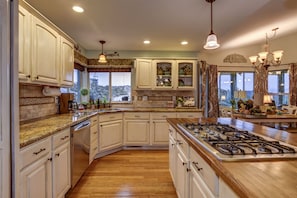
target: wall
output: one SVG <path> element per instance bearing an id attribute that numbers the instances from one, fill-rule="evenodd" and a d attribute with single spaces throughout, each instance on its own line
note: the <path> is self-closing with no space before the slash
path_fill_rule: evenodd
<path id="1" fill-rule="evenodd" d="M 58 111 L 58 107 L 55 102 L 55 97 L 50 96 L 46 97 L 42 93 L 43 86 L 37 85 L 30 85 L 20 84 L 19 89 L 20 117 L 20 121 L 26 121 L 34 119 L 52 115 L 56 114 Z"/>

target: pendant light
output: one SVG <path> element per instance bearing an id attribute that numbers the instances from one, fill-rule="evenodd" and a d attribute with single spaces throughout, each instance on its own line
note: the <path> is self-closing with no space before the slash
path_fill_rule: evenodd
<path id="1" fill-rule="evenodd" d="M 205 1 L 211 4 L 211 29 L 210 33 L 207 38 L 206 43 L 204 46 L 204 49 L 210 50 L 212 49 L 216 49 L 221 46 L 217 42 L 217 37 L 216 35 L 213 31 L 213 14 L 212 3 L 216 0 L 207 0 Z"/>
<path id="2" fill-rule="evenodd" d="M 98 62 L 101 63 L 107 63 L 106 57 L 103 52 L 103 44 L 105 44 L 105 41 L 103 40 L 98 41 L 100 42 L 102 46 L 102 51 L 100 55 L 99 53 L 99 58 Z"/>

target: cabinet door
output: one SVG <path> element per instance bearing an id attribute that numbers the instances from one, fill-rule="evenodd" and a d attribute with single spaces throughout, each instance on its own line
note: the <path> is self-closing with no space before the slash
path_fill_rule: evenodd
<path id="1" fill-rule="evenodd" d="M 60 198 L 64 197 L 64 196 L 71 186 L 71 169 L 70 148 L 70 143 L 68 140 L 68 142 L 55 149 L 53 155 L 53 197 Z"/>
<path id="2" fill-rule="evenodd" d="M 152 61 L 150 60 L 141 59 L 137 59 L 136 62 L 136 88 L 139 89 L 151 89 L 152 87 L 152 77 L 151 73 L 152 69 Z"/>
<path id="3" fill-rule="evenodd" d="M 156 89 L 170 89 L 174 88 L 173 76 L 175 75 L 175 61 L 171 60 L 154 60 L 153 63 L 153 88 Z"/>
<path id="4" fill-rule="evenodd" d="M 169 170 L 174 184 L 176 187 L 176 158 L 177 152 L 176 147 L 176 143 L 174 139 L 170 137 L 169 140 Z"/>
<path id="5" fill-rule="evenodd" d="M 184 198 L 188 197 L 188 167 L 188 163 L 187 159 L 179 148 L 177 148 L 176 167 L 176 188 L 177 194 L 179 198 Z"/>
<path id="6" fill-rule="evenodd" d="M 149 120 L 126 120 L 125 122 L 125 126 L 124 135 L 125 133 L 124 141 L 125 145 L 133 145 L 137 146 L 148 145 L 149 143 L 149 129 L 150 125 Z"/>
<path id="7" fill-rule="evenodd" d="M 19 11 L 18 15 L 19 21 L 19 78 L 21 81 L 25 81 L 25 82 L 30 80 L 30 65 L 31 67 L 30 58 L 31 53 L 30 44 L 30 28 L 31 14 L 26 10 L 23 7 L 19 6 Z"/>
<path id="8" fill-rule="evenodd" d="M 51 172 L 51 160 L 50 162 L 51 156 L 49 155 L 46 156 L 41 158 L 27 167 L 23 169 L 20 173 L 21 182 L 20 186 L 21 190 L 20 194 L 22 198 L 48 198 L 52 197 L 52 192 L 51 179 L 52 175 Z"/>
<path id="9" fill-rule="evenodd" d="M 203 112 L 180 112 L 178 113 L 177 114 L 177 118 L 201 118 L 203 116 L 202 113 Z"/>
<path id="10" fill-rule="evenodd" d="M 115 148 L 121 146 L 122 146 L 122 121 L 120 120 L 121 121 L 117 121 L 105 122 L 100 124 L 100 131 L 99 129 L 100 135 L 100 142 L 99 146 L 100 152 Z"/>
<path id="11" fill-rule="evenodd" d="M 65 39 L 66 38 L 61 37 L 61 70 L 60 83 L 61 85 L 72 86 L 73 84 L 73 80 L 74 62 L 74 47 L 72 43 Z"/>
<path id="12" fill-rule="evenodd" d="M 165 120 L 153 120 L 152 123 L 152 144 L 155 145 L 165 145 L 167 146 L 169 142 L 168 130 L 169 128 L 168 122 Z"/>
<path id="13" fill-rule="evenodd" d="M 177 89 L 184 90 L 190 90 L 195 89 L 197 73 L 197 61 L 191 61 L 186 60 L 182 61 L 177 61 L 177 73 L 176 77 L 177 85 Z"/>
<path id="14" fill-rule="evenodd" d="M 190 186 L 190 198 L 197 198 L 195 197 L 204 198 L 215 198 L 215 197 L 211 192 L 205 185 L 203 181 L 200 176 L 195 172 L 197 171 L 193 171 L 194 169 L 195 168 L 191 166 Z"/>
<path id="15" fill-rule="evenodd" d="M 52 84 L 58 84 L 59 79 L 58 76 L 58 70 L 60 66 L 60 37 L 58 33 L 39 19 L 35 17 L 31 17 L 33 18 L 32 33 L 32 75 L 31 80 L 37 82 L 42 82 Z"/>

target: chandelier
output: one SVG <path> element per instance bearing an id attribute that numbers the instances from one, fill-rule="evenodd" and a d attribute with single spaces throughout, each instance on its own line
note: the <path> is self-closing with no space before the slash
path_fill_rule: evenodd
<path id="1" fill-rule="evenodd" d="M 249 58 L 251 62 L 255 67 L 258 59 L 259 62 L 259 65 L 263 65 L 266 69 L 270 66 L 273 65 L 280 65 L 282 56 L 283 56 L 283 50 L 279 50 L 272 52 L 270 52 L 269 45 L 269 41 L 275 37 L 276 36 L 276 32 L 279 28 L 278 27 L 273 29 L 272 30 L 273 34 L 272 35 L 270 38 L 266 32 L 266 42 L 264 46 L 264 51 L 259 53 L 255 56 L 250 56 Z"/>
<path id="2" fill-rule="evenodd" d="M 204 45 L 204 49 L 210 50 L 212 49 L 216 49 L 220 47 L 220 44 L 217 43 L 217 37 L 215 33 L 213 31 L 213 14 L 212 3 L 216 0 L 207 0 L 205 1 L 211 4 L 211 29 L 210 33 L 207 38 L 206 44 Z"/>
<path id="3" fill-rule="evenodd" d="M 98 62 L 101 63 L 105 63 L 103 64 L 107 63 L 107 61 L 106 57 L 109 56 L 113 57 L 114 56 L 119 56 L 119 53 L 117 52 L 115 52 L 111 54 L 104 54 L 103 49 L 103 44 L 107 43 L 103 40 L 100 40 L 99 43 L 101 43 L 102 47 L 102 50 L 100 54 L 99 55 Z"/>

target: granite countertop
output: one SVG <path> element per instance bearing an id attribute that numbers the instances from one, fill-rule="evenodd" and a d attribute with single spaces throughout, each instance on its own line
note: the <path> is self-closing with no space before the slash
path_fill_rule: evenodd
<path id="1" fill-rule="evenodd" d="M 244 160 L 240 161 L 221 161 L 216 158 L 203 147 L 196 143 L 191 137 L 179 130 L 176 124 L 183 122 L 197 122 L 201 119 L 191 119 L 167 118 L 168 122 L 181 134 L 204 160 L 213 168 L 217 175 L 225 181 L 232 189 L 235 192 L 241 197 L 261 198 L 264 197 L 297 197 L 297 182 L 296 178 L 297 174 L 297 159 L 279 159 L 247 161 Z M 297 146 L 297 134 L 262 126 L 230 118 L 220 118 L 220 122 L 224 124 L 231 124 L 239 128 L 270 137 L 280 141 L 282 141 L 292 145 Z M 212 118 L 207 120 L 215 122 L 217 121 Z M 203 121 L 205 118 L 201 118 Z"/>
<path id="2" fill-rule="evenodd" d="M 100 109 L 80 111 L 78 112 L 80 115 L 76 117 L 74 113 L 62 114 L 57 114 L 49 117 L 37 119 L 35 120 L 23 122 L 20 125 L 20 148 L 24 147 L 37 141 L 52 135 L 61 130 L 74 125 L 87 119 L 98 114 L 103 114 L 121 112 L 202 112 L 202 109 L 192 108 L 110 108 L 108 109 Z"/>

